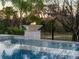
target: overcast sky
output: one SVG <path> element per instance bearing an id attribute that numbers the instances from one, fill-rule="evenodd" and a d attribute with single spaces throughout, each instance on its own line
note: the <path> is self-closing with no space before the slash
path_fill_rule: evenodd
<path id="1" fill-rule="evenodd" d="M 5 7 L 8 6 L 12 6 L 12 3 L 10 2 L 6 2 Z M 2 9 L 2 5 L 0 1 L 0 11 Z"/>

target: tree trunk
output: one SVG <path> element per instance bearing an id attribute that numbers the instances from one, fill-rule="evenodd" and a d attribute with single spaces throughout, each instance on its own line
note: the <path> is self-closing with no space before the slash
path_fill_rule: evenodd
<path id="1" fill-rule="evenodd" d="M 54 31 L 52 31 L 52 40 L 54 40 Z"/>
<path id="2" fill-rule="evenodd" d="M 72 41 L 77 41 L 77 35 L 74 31 L 72 34 Z"/>
<path id="3" fill-rule="evenodd" d="M 79 42 L 79 34 L 78 37 L 77 42 Z"/>
<path id="4" fill-rule="evenodd" d="M 21 29 L 22 23 L 22 10 L 20 10 L 20 16 L 19 25 Z"/>
<path id="5" fill-rule="evenodd" d="M 77 35 L 78 37 L 77 42 L 79 42 L 79 29 Z"/>
<path id="6" fill-rule="evenodd" d="M 54 40 L 54 36 L 55 28 L 54 23 L 55 25 L 55 20 L 52 20 L 52 27 L 51 25 L 52 29 L 52 40 Z"/>

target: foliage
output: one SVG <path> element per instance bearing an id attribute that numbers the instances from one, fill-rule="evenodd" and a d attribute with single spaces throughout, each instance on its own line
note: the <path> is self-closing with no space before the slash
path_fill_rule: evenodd
<path id="1" fill-rule="evenodd" d="M 63 27 L 67 31 L 72 33 L 72 39 L 73 41 L 79 41 L 79 13 L 78 12 L 79 12 L 79 0 L 76 0 L 77 1 L 76 7 L 74 9 L 75 1 L 72 0 L 63 0 L 63 3 L 61 7 L 60 4 L 59 0 L 57 0 L 50 6 L 52 8 L 50 8 L 52 13 L 52 16 L 56 17 L 57 21 L 59 21 L 63 25 Z M 53 6 L 53 4 L 57 5 L 57 7 L 55 7 Z M 54 0 L 53 0 L 54 1 Z M 54 7 L 54 8 L 53 7 Z M 75 10 L 76 9 L 76 10 Z M 75 11 L 75 12 L 74 12 Z"/>
<path id="2" fill-rule="evenodd" d="M 6 22 L 8 21 L 4 22 L 4 19 L 1 23 L 0 21 L 0 34 L 8 34 L 19 35 L 23 35 L 24 34 L 24 30 L 26 29 L 22 28 L 17 27 L 19 26 L 13 26 L 13 27 L 10 25 L 5 24 L 8 23 Z"/>
<path id="3" fill-rule="evenodd" d="M 42 21 L 41 25 L 42 24 L 43 25 L 42 30 L 43 31 L 50 32 L 55 30 L 55 21 L 51 20 L 47 21 Z"/>
<path id="4" fill-rule="evenodd" d="M 10 19 L 10 16 L 13 16 L 14 12 L 13 7 L 6 7 L 4 10 L 4 14 L 6 15 L 6 19 Z"/>
<path id="5" fill-rule="evenodd" d="M 0 23 L 0 33 L 4 33 L 13 34 L 23 34 L 24 33 L 24 29 L 18 27 L 21 26 L 22 26 L 25 21 L 25 24 L 28 19 L 29 23 L 32 22 L 36 22 L 37 24 L 41 24 L 41 20 L 42 22 L 41 18 L 40 18 L 34 15 L 36 14 L 32 13 L 37 10 L 37 11 L 41 11 L 42 10 L 44 5 L 43 4 L 43 0 L 1 0 L 3 8 L 3 11 L 6 17 L 6 19 L 3 19 L 2 23 Z M 7 7 L 3 7 L 5 6 L 5 2 L 8 2 L 6 1 L 11 1 L 13 3 L 13 7 Z M 14 16 L 17 16 L 15 10 L 12 8 L 14 7 L 17 8 L 16 10 L 19 9 L 20 13 L 20 18 L 18 21 L 17 17 Z M 24 12 L 26 14 L 27 20 L 23 20 L 23 17 L 22 16 Z M 30 14 L 27 18 L 27 13 L 30 12 Z M 11 19 L 10 18 L 12 17 L 11 16 L 15 18 Z M 22 24 L 19 23 L 23 22 L 22 23 Z"/>
<path id="6" fill-rule="evenodd" d="M 0 24 L 0 32 L 1 34 L 5 32 L 6 28 L 5 29 L 5 25 Z"/>
<path id="7" fill-rule="evenodd" d="M 23 35 L 24 33 L 24 29 L 23 29 L 16 27 L 8 27 L 8 33 L 11 34 L 19 35 Z"/>
<path id="8" fill-rule="evenodd" d="M 6 33 L 7 32 L 7 28 L 8 26 L 7 22 L 3 21 L 1 22 L 0 23 L 0 33 L 3 34 L 1 33 Z"/>
<path id="9" fill-rule="evenodd" d="M 36 22 L 37 25 L 40 25 L 42 21 L 42 19 L 38 17 L 33 15 L 29 15 L 27 19 L 31 21 L 32 22 Z"/>
<path id="10" fill-rule="evenodd" d="M 32 12 L 33 10 L 37 9 L 38 10 L 42 10 L 44 5 L 43 4 L 43 0 L 12 0 L 12 2 L 14 5 L 16 7 L 21 11 L 25 12 L 27 14 L 28 11 Z"/>
<path id="11" fill-rule="evenodd" d="M 24 12 L 27 18 L 29 12 L 29 14 L 34 14 L 35 9 L 36 10 L 39 11 L 37 10 L 42 10 L 43 8 L 43 0 L 12 0 L 12 2 L 14 6 L 15 7 L 19 9 L 20 13 L 20 25 L 22 25 L 23 15 Z M 36 20 L 35 19 L 35 21 L 36 21 Z"/>
<path id="12" fill-rule="evenodd" d="M 34 0 L 34 3 L 36 3 L 35 8 L 35 9 L 39 10 L 38 11 L 43 9 L 44 6 L 43 1 L 45 0 Z"/>
<path id="13" fill-rule="evenodd" d="M 31 2 L 22 0 L 12 0 L 12 2 L 14 5 L 16 7 L 20 10 L 25 11 L 23 12 L 30 11 L 32 9 L 32 5 Z"/>

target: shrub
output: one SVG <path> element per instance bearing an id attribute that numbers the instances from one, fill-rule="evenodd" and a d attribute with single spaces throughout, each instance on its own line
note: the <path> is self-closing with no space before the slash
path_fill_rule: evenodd
<path id="1" fill-rule="evenodd" d="M 24 33 L 24 29 L 23 29 L 16 27 L 8 27 L 8 33 L 10 34 L 19 35 L 23 35 Z"/>
<path id="2" fill-rule="evenodd" d="M 0 22 L 0 34 L 4 34 L 6 32 L 7 28 L 8 27 L 4 24 L 1 24 Z"/>

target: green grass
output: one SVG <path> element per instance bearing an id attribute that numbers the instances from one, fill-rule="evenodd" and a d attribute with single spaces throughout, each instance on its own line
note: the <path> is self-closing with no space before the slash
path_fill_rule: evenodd
<path id="1" fill-rule="evenodd" d="M 72 39 L 72 35 L 70 34 L 66 35 L 68 34 L 57 34 L 59 35 L 55 35 L 54 38 L 56 40 L 62 40 L 71 41 Z"/>
<path id="2" fill-rule="evenodd" d="M 68 41 L 72 41 L 72 34 L 70 33 L 55 33 L 54 36 L 54 40 L 63 40 Z M 41 36 L 43 37 L 41 38 L 48 39 L 52 39 L 52 34 L 47 33 L 43 33 Z"/>

